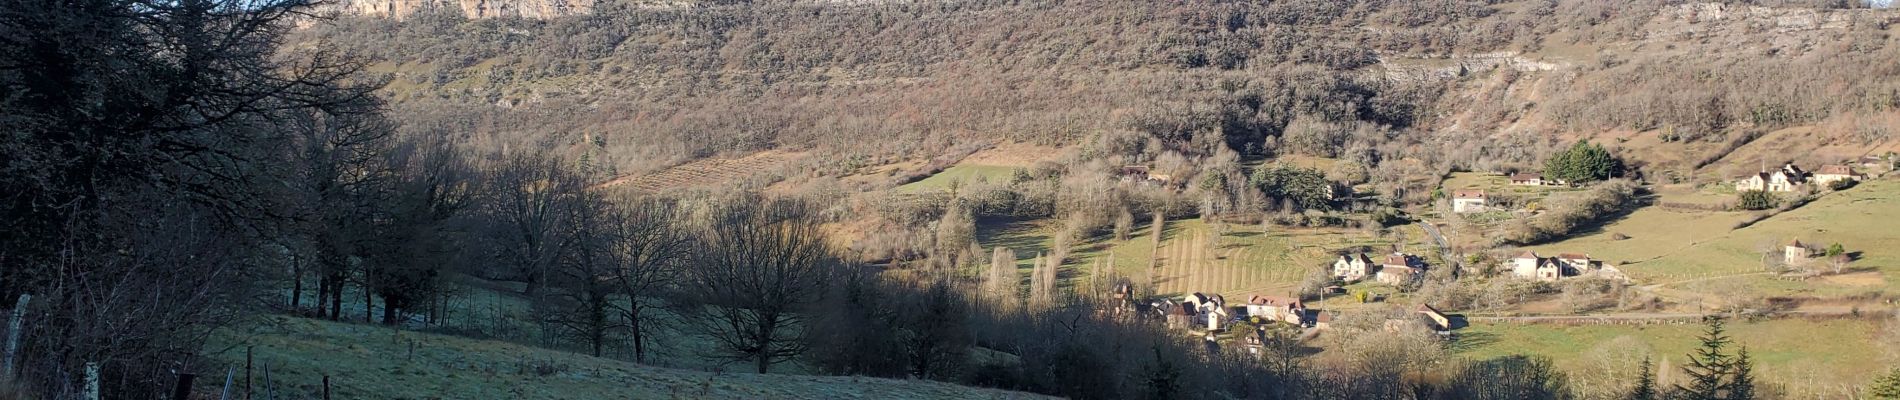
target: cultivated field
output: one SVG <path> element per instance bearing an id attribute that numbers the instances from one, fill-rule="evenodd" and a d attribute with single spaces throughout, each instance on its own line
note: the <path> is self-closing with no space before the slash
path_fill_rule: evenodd
<path id="1" fill-rule="evenodd" d="M 1086 274 L 1097 261 L 1113 266 L 1112 272 L 1139 284 L 1147 279 L 1146 271 L 1151 261 L 1157 263 L 1154 279 L 1159 295 L 1178 295 L 1197 292 L 1221 294 L 1233 301 L 1255 294 L 1288 295 L 1313 270 L 1328 268 L 1336 250 L 1367 245 L 1377 252 L 1386 252 L 1394 242 L 1405 242 L 1404 251 L 1429 257 L 1435 251 L 1420 228 L 1409 225 L 1392 228 L 1392 232 L 1384 235 L 1365 230 L 1328 228 L 1276 228 L 1263 233 L 1258 225 L 1230 224 L 1228 234 L 1217 234 L 1215 227 L 1199 219 L 1167 221 L 1157 255 L 1148 224 L 1138 225 L 1128 241 L 1117 242 L 1109 235 L 1082 241 L 1073 247 L 1071 261 L 1064 266 L 1063 274 L 1077 290 L 1090 290 L 1079 283 L 1088 281 Z M 1017 252 L 1023 273 L 1027 275 L 1031 257 L 1048 250 L 1055 227 L 1033 222 L 982 225 L 979 241 L 984 247 L 1005 246 Z"/>
<path id="2" fill-rule="evenodd" d="M 247 329 L 221 331 L 209 347 L 214 358 L 236 366 L 246 363 L 245 348 L 252 348 L 254 389 L 260 398 L 268 387 L 279 398 L 316 398 L 324 375 L 330 378 L 334 399 L 593 399 L 762 398 L 780 399 L 903 398 L 1040 398 L 1029 394 L 976 388 L 931 381 L 722 372 L 718 373 L 654 367 L 566 352 L 534 348 L 511 343 L 290 317 L 272 316 Z M 197 379 L 200 393 L 216 393 L 223 381 L 222 376 Z M 244 371 L 237 371 L 240 389 Z"/>
<path id="3" fill-rule="evenodd" d="M 938 173 L 921 180 L 897 187 L 895 191 L 903 193 L 913 193 L 926 191 L 946 189 L 954 183 L 969 183 L 981 180 L 993 182 L 1001 182 L 1009 179 L 1019 167 L 990 165 L 960 164 L 945 169 Z"/>

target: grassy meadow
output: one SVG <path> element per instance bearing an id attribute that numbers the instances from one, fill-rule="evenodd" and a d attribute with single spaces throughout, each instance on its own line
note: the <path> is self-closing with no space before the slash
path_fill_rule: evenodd
<path id="1" fill-rule="evenodd" d="M 273 315 L 248 328 L 219 331 L 210 346 L 209 357 L 234 365 L 243 365 L 249 347 L 254 365 L 254 389 L 260 397 L 267 388 L 282 398 L 313 398 L 320 393 L 323 376 L 330 376 L 333 398 L 456 399 L 604 399 L 749 398 L 800 399 L 965 398 L 988 399 L 1037 397 L 1029 394 L 968 387 L 934 381 L 697 371 L 655 367 L 574 353 L 530 347 L 512 343 Z M 207 376 L 197 380 L 201 392 L 216 392 L 224 378 Z M 243 372 L 239 366 L 237 381 L 242 388 Z M 731 368 L 744 371 L 745 364 Z"/>
<path id="2" fill-rule="evenodd" d="M 1699 292 L 1742 290 L 1765 295 L 1797 295 L 1836 296 L 1888 290 L 1900 284 L 1900 244 L 1900 231 L 1891 224 L 1900 217 L 1900 180 L 1873 180 L 1844 191 L 1829 193 L 1808 204 L 1739 228 L 1744 221 L 1754 218 L 1751 212 L 1690 211 L 1648 206 L 1592 232 L 1563 241 L 1530 247 L 1542 253 L 1585 253 L 1617 264 L 1642 284 L 1659 284 Z M 1794 239 L 1818 245 L 1840 243 L 1858 259 L 1851 264 L 1848 274 L 1804 281 L 1784 281 L 1763 273 L 1762 249 L 1776 249 Z M 1611 238 L 1617 232 L 1631 237 L 1625 241 Z"/>
<path id="3" fill-rule="evenodd" d="M 1518 354 L 1548 357 L 1574 379 L 1586 384 L 1623 385 L 1643 355 L 1651 356 L 1666 382 L 1681 377 L 1679 369 L 1695 346 L 1704 326 L 1694 323 L 1669 323 L 1645 325 L 1577 325 L 1498 323 L 1480 322 L 1458 332 L 1458 338 L 1452 345 L 1455 356 L 1482 359 Z M 1730 322 L 1726 327 L 1735 344 L 1748 347 L 1759 377 L 1770 383 L 1783 386 L 1792 398 L 1845 398 L 1850 390 L 1864 386 L 1880 371 L 1885 371 L 1899 347 L 1877 344 L 1878 322 L 1851 319 L 1835 320 L 1780 319 L 1774 320 Z"/>

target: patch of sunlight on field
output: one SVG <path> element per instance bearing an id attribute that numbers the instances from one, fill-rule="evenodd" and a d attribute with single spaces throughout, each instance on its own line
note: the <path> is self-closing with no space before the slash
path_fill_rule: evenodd
<path id="1" fill-rule="evenodd" d="M 1641 283 L 1665 283 L 1762 272 L 1762 250 L 1775 248 L 1794 239 L 1819 245 L 1841 243 L 1849 253 L 1859 257 L 1850 268 L 1860 273 L 1883 274 L 1888 290 L 1900 284 L 1900 250 L 1900 229 L 1894 228 L 1893 221 L 1900 220 L 1900 181 L 1878 179 L 1845 191 L 1830 193 L 1800 208 L 1776 215 L 1741 229 L 1733 228 L 1751 214 L 1742 212 L 1712 212 L 1671 210 L 1652 206 L 1640 210 L 1593 233 L 1560 242 L 1531 247 L 1541 253 L 1589 253 L 1595 257 L 1619 264 Z M 1766 295 L 1804 293 L 1827 294 L 1859 293 L 1870 289 L 1869 285 L 1816 280 L 1797 282 L 1775 281 L 1765 276 L 1753 276 L 1742 280 L 1753 289 L 1767 290 Z M 1629 240 L 1612 240 L 1614 233 L 1629 235 Z"/>
<path id="2" fill-rule="evenodd" d="M 1696 339 L 1704 326 L 1694 323 L 1668 323 L 1648 325 L 1579 325 L 1496 323 L 1480 322 L 1460 331 L 1452 347 L 1455 355 L 1477 359 L 1485 359 L 1517 354 L 1549 357 L 1561 369 L 1586 379 L 1607 370 L 1627 374 L 1644 354 L 1652 356 L 1659 366 L 1667 364 L 1666 376 L 1681 377 L 1679 368 L 1698 344 Z M 1885 370 L 1877 344 L 1873 343 L 1878 326 L 1876 322 L 1860 320 L 1821 320 L 1784 319 L 1752 322 L 1732 322 L 1726 326 L 1735 343 L 1747 347 L 1756 362 L 1757 376 L 1766 381 L 1788 386 L 1790 393 L 1819 393 L 1844 387 L 1859 387 L 1870 381 L 1876 372 Z"/>
<path id="3" fill-rule="evenodd" d="M 911 193 L 948 188 L 953 182 L 968 183 L 984 180 L 992 182 L 1001 182 L 1010 179 L 1018 168 L 1007 166 L 973 165 L 956 165 L 921 180 L 900 186 L 894 189 L 899 192 Z"/>

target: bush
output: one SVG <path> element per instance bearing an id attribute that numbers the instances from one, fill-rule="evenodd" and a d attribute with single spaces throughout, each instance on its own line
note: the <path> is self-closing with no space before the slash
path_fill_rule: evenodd
<path id="1" fill-rule="evenodd" d="M 1574 184 L 1609 179 L 1622 174 L 1623 163 L 1601 146 L 1584 142 L 1578 142 L 1570 148 L 1553 156 L 1546 161 L 1545 175 Z"/>
<path id="2" fill-rule="evenodd" d="M 1549 211 L 1527 221 L 1522 221 L 1509 228 L 1501 241 L 1508 243 L 1525 244 L 1546 241 L 1569 234 L 1576 229 L 1628 210 L 1636 205 L 1638 186 L 1627 180 L 1614 180 L 1605 182 L 1578 196 L 1565 199 L 1551 206 Z"/>
<path id="3" fill-rule="evenodd" d="M 1745 210 L 1764 210 L 1773 208 L 1777 206 L 1780 200 L 1772 194 L 1761 190 L 1749 190 L 1738 193 L 1739 198 L 1736 206 Z"/>

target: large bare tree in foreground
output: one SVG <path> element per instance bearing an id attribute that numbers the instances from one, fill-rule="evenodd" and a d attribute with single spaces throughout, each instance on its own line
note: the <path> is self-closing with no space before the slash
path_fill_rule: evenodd
<path id="1" fill-rule="evenodd" d="M 822 298 L 828 281 L 841 267 L 842 261 L 825 240 L 817 222 L 811 219 L 804 206 L 794 202 L 752 198 L 712 207 L 694 245 L 682 282 L 687 294 L 706 305 L 705 312 L 695 317 L 723 353 L 719 355 L 732 361 L 753 361 L 759 373 L 766 373 L 771 365 L 794 358 L 807 351 L 807 317 L 801 312 Z"/>

